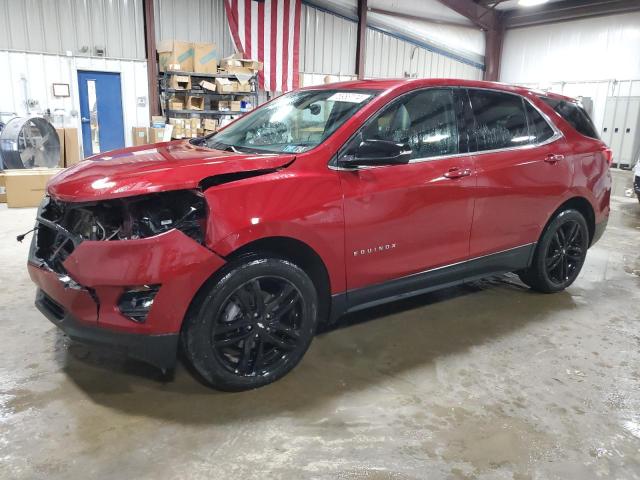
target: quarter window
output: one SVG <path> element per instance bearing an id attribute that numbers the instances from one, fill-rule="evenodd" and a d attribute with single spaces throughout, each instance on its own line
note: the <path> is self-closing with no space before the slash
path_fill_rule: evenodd
<path id="1" fill-rule="evenodd" d="M 549 139 L 554 135 L 554 131 L 542 116 L 532 105 L 525 101 L 529 128 L 529 134 L 533 143 L 539 143 Z"/>
<path id="2" fill-rule="evenodd" d="M 475 121 L 471 134 L 475 140 L 477 151 L 483 151 L 522 146 L 531 143 L 523 101 L 520 96 L 498 92 L 481 90 L 468 90 Z"/>
<path id="3" fill-rule="evenodd" d="M 559 114 L 576 130 L 583 135 L 597 139 L 599 138 L 595 128 L 589 116 L 584 109 L 577 104 L 565 101 L 542 96 L 541 99 L 550 106 Z"/>
<path id="4" fill-rule="evenodd" d="M 408 144 L 412 151 L 411 159 L 425 158 L 458 153 L 458 132 L 453 93 L 451 89 L 429 89 L 404 96 L 391 104 L 367 123 L 363 130 L 362 135 L 362 140 L 385 140 Z"/>

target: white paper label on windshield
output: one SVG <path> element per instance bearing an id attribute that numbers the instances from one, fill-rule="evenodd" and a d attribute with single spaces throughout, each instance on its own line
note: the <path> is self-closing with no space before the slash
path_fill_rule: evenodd
<path id="1" fill-rule="evenodd" d="M 361 103 L 365 100 L 369 98 L 371 94 L 358 93 L 346 92 L 339 92 L 334 94 L 328 98 L 329 101 L 342 102 L 357 103 Z"/>

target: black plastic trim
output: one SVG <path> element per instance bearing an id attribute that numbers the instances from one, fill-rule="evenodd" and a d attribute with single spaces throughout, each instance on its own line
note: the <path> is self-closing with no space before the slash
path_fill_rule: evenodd
<path id="1" fill-rule="evenodd" d="M 386 282 L 341 293 L 332 296 L 332 308 L 331 321 L 335 321 L 343 314 L 390 302 L 479 279 L 489 275 L 517 271 L 528 267 L 531 263 L 536 244 L 532 243 L 526 245 L 442 267 L 421 272 Z"/>
<path id="2" fill-rule="evenodd" d="M 179 334 L 169 334 L 151 335 L 124 333 L 91 326 L 82 325 L 61 306 L 40 289 L 36 293 L 35 305 L 41 313 L 73 340 L 90 345 L 97 345 L 110 348 L 124 353 L 128 356 L 145 362 L 164 370 L 175 368 Z"/>
<path id="3" fill-rule="evenodd" d="M 594 234 L 590 244 L 590 246 L 592 246 L 598 241 L 599 241 L 602 236 L 603 235 L 608 223 L 608 217 L 606 217 L 606 219 L 599 223 L 595 224 Z"/>

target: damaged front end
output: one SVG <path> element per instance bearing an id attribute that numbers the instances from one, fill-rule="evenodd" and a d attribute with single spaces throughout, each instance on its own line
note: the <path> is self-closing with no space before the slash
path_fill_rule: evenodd
<path id="1" fill-rule="evenodd" d="M 204 233 L 206 226 L 206 203 L 200 191 L 186 190 L 175 191 L 87 203 L 60 202 L 48 197 L 43 202 L 38 212 L 34 248 L 30 260 L 65 276 L 67 272 L 63 263 L 82 241 L 107 241 L 130 240 L 148 238 L 176 228 L 200 244 L 204 242 Z"/>
<path id="2" fill-rule="evenodd" d="M 207 204 L 200 191 L 180 190 L 92 202 L 63 202 L 47 196 L 38 210 L 37 221 L 29 256 L 29 274 L 39 288 L 35 305 L 54 323 L 74 339 L 124 348 L 129 355 L 166 369 L 174 363 L 180 326 L 191 302 L 201 285 L 226 262 L 204 246 L 207 218 Z"/>

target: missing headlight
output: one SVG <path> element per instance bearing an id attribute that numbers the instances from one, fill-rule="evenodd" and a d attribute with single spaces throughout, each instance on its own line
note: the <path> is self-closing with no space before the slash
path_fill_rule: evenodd
<path id="1" fill-rule="evenodd" d="M 204 241 L 204 231 L 206 215 L 206 205 L 201 192 L 189 190 L 179 190 L 141 196 L 87 203 L 69 203 L 52 201 L 41 214 L 42 218 L 61 226 L 80 240 L 107 241 L 146 238 L 174 229 L 178 229 L 200 243 Z M 52 230 L 52 235 L 56 237 L 56 232 Z M 52 244 L 57 242 L 52 238 Z"/>

